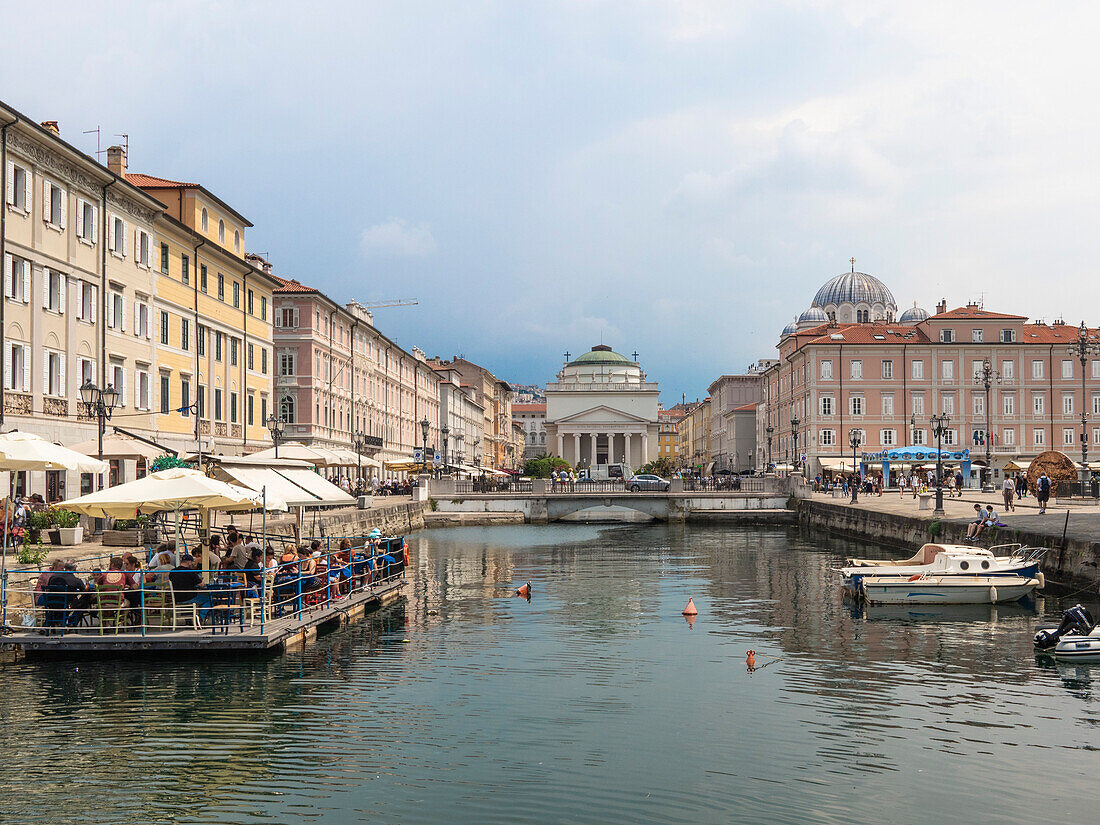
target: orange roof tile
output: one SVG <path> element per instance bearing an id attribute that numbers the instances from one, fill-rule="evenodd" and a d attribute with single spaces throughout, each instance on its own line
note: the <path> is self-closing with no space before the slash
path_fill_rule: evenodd
<path id="1" fill-rule="evenodd" d="M 188 182 L 180 182 L 140 173 L 126 173 L 125 177 L 128 183 L 141 188 L 200 188 L 200 184 Z"/>
<path id="2" fill-rule="evenodd" d="M 513 412 L 545 412 L 547 405 L 544 403 L 513 403 L 512 408 Z"/>
<path id="3" fill-rule="evenodd" d="M 272 291 L 278 294 L 287 294 L 296 293 L 301 294 L 318 293 L 318 289 L 301 284 L 295 279 L 285 279 L 278 276 L 272 275 L 275 280 L 283 282 Z"/>
<path id="4" fill-rule="evenodd" d="M 912 326 L 877 324 L 851 324 L 835 327 L 821 326 L 812 331 L 817 334 L 805 344 L 844 344 L 848 343 L 877 344 L 928 343 L 930 339 L 920 328 Z M 833 338 L 835 334 L 843 337 Z"/>
<path id="5" fill-rule="evenodd" d="M 958 308 L 932 316 L 932 320 L 953 319 L 980 320 L 1026 320 L 1027 316 L 991 312 L 971 306 Z"/>
<path id="6" fill-rule="evenodd" d="M 734 408 L 734 411 L 754 411 L 757 407 L 757 403 L 750 403 L 748 404 L 742 405 Z"/>

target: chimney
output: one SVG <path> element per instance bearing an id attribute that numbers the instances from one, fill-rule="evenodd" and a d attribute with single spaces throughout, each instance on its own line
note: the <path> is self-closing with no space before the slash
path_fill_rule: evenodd
<path id="1" fill-rule="evenodd" d="M 55 136 L 60 136 L 58 121 L 43 121 L 40 125 L 48 131 L 52 132 Z"/>
<path id="2" fill-rule="evenodd" d="M 124 149 L 120 146 L 110 146 L 107 150 L 107 167 L 111 172 L 120 177 L 124 177 L 126 173 L 126 154 Z"/>
<path id="3" fill-rule="evenodd" d="M 946 299 L 941 299 L 941 301 L 937 304 L 936 309 L 936 314 L 944 314 L 947 310 L 947 304 Z"/>

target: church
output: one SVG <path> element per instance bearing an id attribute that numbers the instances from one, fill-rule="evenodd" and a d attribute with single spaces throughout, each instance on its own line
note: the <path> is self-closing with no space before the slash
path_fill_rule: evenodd
<path id="1" fill-rule="evenodd" d="M 598 345 L 574 360 L 568 360 L 553 381 L 545 386 L 547 451 L 563 458 L 575 467 L 624 462 L 633 470 L 657 458 L 659 384 L 648 381 L 638 362 L 616 352 L 606 345 Z"/>

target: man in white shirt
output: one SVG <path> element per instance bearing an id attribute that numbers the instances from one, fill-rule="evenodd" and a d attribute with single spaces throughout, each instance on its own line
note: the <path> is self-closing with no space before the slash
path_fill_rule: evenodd
<path id="1" fill-rule="evenodd" d="M 1002 490 L 1006 511 L 1014 511 L 1015 482 L 1011 476 L 1006 475 L 1002 486 Z"/>

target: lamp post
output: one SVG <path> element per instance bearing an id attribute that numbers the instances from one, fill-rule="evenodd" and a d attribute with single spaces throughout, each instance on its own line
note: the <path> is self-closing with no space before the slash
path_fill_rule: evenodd
<path id="1" fill-rule="evenodd" d="M 430 424 L 429 419 L 425 416 L 420 423 L 422 434 L 422 444 L 423 448 L 422 453 L 422 474 L 426 474 L 427 458 L 427 441 Z"/>
<path id="2" fill-rule="evenodd" d="M 942 437 L 949 427 L 951 418 L 945 413 L 931 416 L 930 423 L 931 429 L 936 438 L 937 446 L 936 501 L 934 516 L 945 516 L 943 505 L 942 464 Z"/>
<path id="3" fill-rule="evenodd" d="M 1088 443 L 1087 430 L 1086 368 L 1089 356 L 1100 352 L 1100 347 L 1094 338 L 1090 337 L 1086 324 L 1082 320 L 1077 337 L 1068 349 L 1068 353 L 1077 356 L 1081 366 L 1082 401 L 1081 408 L 1081 423 L 1082 427 L 1081 436 L 1081 495 L 1085 496 L 1090 474 L 1087 463 L 1087 447 Z"/>
<path id="4" fill-rule="evenodd" d="M 441 432 L 443 451 L 443 473 L 448 473 L 449 464 L 448 461 L 448 457 L 449 427 L 445 425 L 441 428 Z"/>
<path id="5" fill-rule="evenodd" d="M 772 446 L 772 440 L 774 432 L 774 427 L 770 423 L 765 429 L 767 440 L 767 463 L 768 465 L 765 469 L 766 473 L 771 468 L 772 464 L 772 454 L 771 450 Z"/>
<path id="6" fill-rule="evenodd" d="M 358 484 L 362 485 L 362 454 L 366 447 L 366 435 L 361 431 L 357 431 L 354 435 L 353 440 L 353 444 L 356 450 L 357 456 L 357 480 Z"/>
<path id="7" fill-rule="evenodd" d="M 991 387 L 995 383 L 1000 383 L 1002 379 L 1000 372 L 994 369 L 990 359 L 986 357 L 983 361 L 981 368 L 977 370 L 974 376 L 975 383 L 985 387 L 985 421 L 986 463 L 984 479 L 981 488 L 983 492 L 994 492 L 994 486 L 992 480 L 992 469 L 991 458 L 992 436 L 990 396 Z"/>
<path id="8" fill-rule="evenodd" d="M 856 465 L 856 452 L 862 444 L 862 431 L 856 427 L 849 430 L 849 444 L 852 449 L 853 460 L 852 483 L 852 494 L 851 503 L 857 503 L 858 499 L 858 488 L 855 469 Z"/>
<path id="9" fill-rule="evenodd" d="M 798 445 L 798 427 L 800 423 L 800 419 L 796 416 L 792 416 L 790 420 L 792 437 L 792 465 L 796 467 L 800 467 L 801 463 Z"/>
<path id="10" fill-rule="evenodd" d="M 283 423 L 273 412 L 267 419 L 265 423 L 271 435 L 273 441 L 275 453 L 275 458 L 278 458 L 278 447 L 285 430 Z"/>
<path id="11" fill-rule="evenodd" d="M 103 460 L 103 443 L 106 421 L 111 419 L 113 411 L 117 405 L 119 397 L 119 393 L 112 384 L 108 384 L 105 389 L 101 389 L 88 379 L 79 389 L 80 398 L 83 404 L 86 417 L 94 418 L 97 422 L 98 450 L 97 459 Z M 97 482 L 99 489 L 103 489 L 103 478 L 100 472 Z"/>

